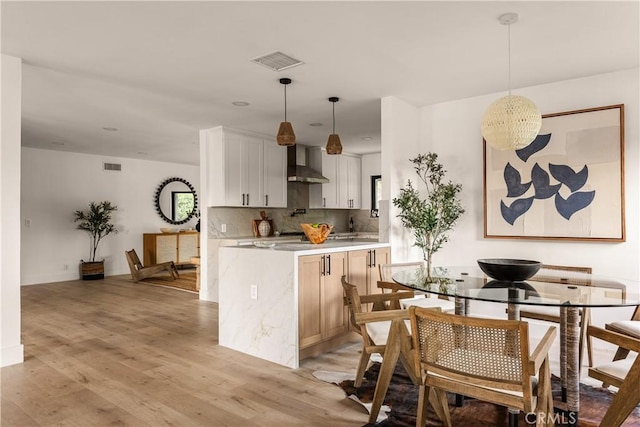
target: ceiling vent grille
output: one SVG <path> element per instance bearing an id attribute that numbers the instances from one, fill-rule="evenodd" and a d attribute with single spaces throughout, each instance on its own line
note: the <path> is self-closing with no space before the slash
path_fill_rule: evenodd
<path id="1" fill-rule="evenodd" d="M 280 71 L 304 64 L 303 62 L 279 51 L 274 51 L 274 52 L 252 59 L 251 61 L 269 68 L 275 71 Z"/>
<path id="2" fill-rule="evenodd" d="M 110 163 L 104 162 L 103 165 L 103 170 L 106 171 L 116 171 L 118 172 L 122 170 L 122 165 L 120 164 L 114 163 Z"/>

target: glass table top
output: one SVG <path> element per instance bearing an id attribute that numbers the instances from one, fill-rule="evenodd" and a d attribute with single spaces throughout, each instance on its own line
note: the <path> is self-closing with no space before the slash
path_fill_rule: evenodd
<path id="1" fill-rule="evenodd" d="M 463 267 L 454 266 L 450 267 L 436 267 L 432 269 L 432 283 L 427 282 L 425 269 L 413 268 L 394 273 L 392 277 L 395 282 L 412 289 L 428 293 L 467 299 L 525 305 L 553 306 L 602 307 L 631 306 L 640 305 L 640 282 L 628 280 L 610 278 L 583 273 L 541 269 L 532 278 L 522 282 L 497 281 L 487 276 L 476 266 Z"/>

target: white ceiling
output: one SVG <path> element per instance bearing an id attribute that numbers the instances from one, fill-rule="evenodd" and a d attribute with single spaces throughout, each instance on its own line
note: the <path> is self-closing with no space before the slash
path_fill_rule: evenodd
<path id="1" fill-rule="evenodd" d="M 287 88 L 288 114 L 300 144 L 325 145 L 331 126 L 331 95 L 342 98 L 336 105 L 336 131 L 341 137 L 345 152 L 366 153 L 380 150 L 380 97 L 395 96 L 419 106 L 507 90 L 507 27 L 499 24 L 496 17 L 505 12 L 519 12 L 521 21 L 511 27 L 512 88 L 525 87 L 639 66 L 640 10 L 638 0 L 619 2 L 537 1 L 533 2 L 429 1 L 286 2 L 200 1 L 144 2 L 110 1 L 105 2 L 1 1 L 2 53 L 23 58 L 23 146 L 198 165 L 198 130 L 223 125 L 274 135 L 285 111 L 281 76 L 294 80 Z M 304 62 L 301 66 L 277 73 L 249 60 L 278 49 Z M 233 107 L 232 101 L 249 101 L 249 107 Z M 104 127 L 115 127 L 119 131 L 104 131 Z M 309 123 L 324 123 L 314 128 Z"/>

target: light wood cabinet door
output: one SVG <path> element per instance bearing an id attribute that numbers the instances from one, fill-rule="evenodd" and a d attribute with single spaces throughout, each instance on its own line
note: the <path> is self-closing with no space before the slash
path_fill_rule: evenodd
<path id="1" fill-rule="evenodd" d="M 348 282 L 358 287 L 359 295 L 377 294 L 383 291 L 377 287 L 377 282 L 379 278 L 378 264 L 386 264 L 390 262 L 390 252 L 389 248 L 376 248 L 378 249 L 349 251 L 348 256 Z"/>
<path id="2" fill-rule="evenodd" d="M 339 252 L 325 255 L 326 270 L 322 290 L 323 301 L 324 325 L 325 329 L 323 339 L 327 339 L 345 333 L 348 325 L 347 308 L 344 303 L 344 293 L 341 280 L 342 276 L 346 274 L 347 259 L 346 252 Z"/>
<path id="3" fill-rule="evenodd" d="M 322 305 L 322 282 L 324 267 L 324 256 L 320 255 L 310 255 L 298 257 L 298 277 L 299 315 L 299 347 L 303 348 L 322 341 L 322 317 L 321 313 Z"/>
<path id="4" fill-rule="evenodd" d="M 299 320 L 299 348 L 304 348 L 344 333 L 347 331 L 348 320 L 341 280 L 342 276 L 346 274 L 347 258 L 345 252 L 317 255 L 302 256 L 298 258 Z"/>
<path id="5" fill-rule="evenodd" d="M 143 235 L 143 265 L 147 266 L 172 261 L 176 264 L 191 264 L 191 256 L 199 256 L 199 233 L 147 233 Z"/>
<path id="6" fill-rule="evenodd" d="M 199 256 L 199 233 L 178 233 L 177 258 L 177 263 L 191 263 L 191 257 Z"/>

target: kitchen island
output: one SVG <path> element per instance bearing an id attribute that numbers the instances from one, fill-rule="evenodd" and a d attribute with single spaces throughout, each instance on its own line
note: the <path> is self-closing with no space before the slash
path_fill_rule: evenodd
<path id="1" fill-rule="evenodd" d="M 251 245 L 219 247 L 219 344 L 223 346 L 293 368 L 298 368 L 301 355 L 316 347 L 329 344 L 349 335 L 347 310 L 343 303 L 341 276 L 345 275 L 356 283 L 363 292 L 368 292 L 377 280 L 377 264 L 389 262 L 389 244 L 357 239 L 331 240 L 317 246 L 307 242 L 291 242 L 277 243 L 271 248 L 262 248 Z"/>

